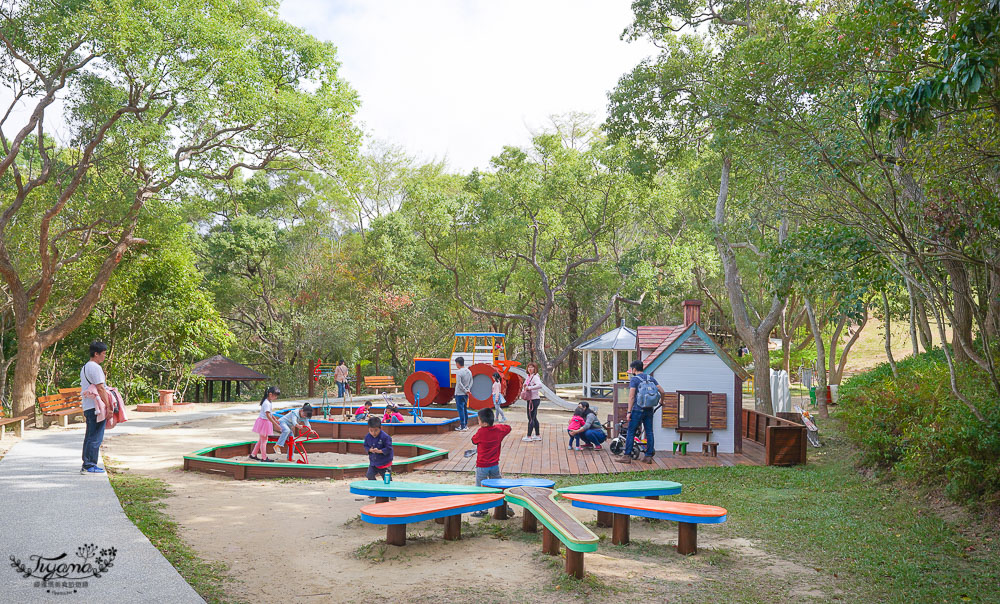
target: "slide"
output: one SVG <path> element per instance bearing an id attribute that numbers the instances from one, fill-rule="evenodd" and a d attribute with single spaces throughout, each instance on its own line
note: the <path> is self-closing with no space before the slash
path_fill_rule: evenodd
<path id="1" fill-rule="evenodd" d="M 542 383 L 541 389 L 541 393 L 544 398 L 565 410 L 573 411 L 577 408 L 577 403 L 564 400 Z M 520 367 L 512 367 L 510 370 L 511 372 L 521 376 L 526 381 L 529 375 Z"/>

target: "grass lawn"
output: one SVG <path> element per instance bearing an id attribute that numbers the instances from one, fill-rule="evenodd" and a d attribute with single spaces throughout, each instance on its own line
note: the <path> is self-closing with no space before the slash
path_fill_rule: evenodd
<path id="1" fill-rule="evenodd" d="M 796 467 L 730 467 L 555 478 L 558 487 L 583 483 L 640 479 L 663 479 L 679 481 L 685 486 L 678 500 L 723 506 L 730 512 L 727 523 L 707 529 L 725 536 L 746 538 L 769 553 L 819 571 L 819 589 L 840 601 L 953 602 L 957 601 L 1000 602 L 1000 537 L 994 527 L 977 526 L 975 514 L 950 509 L 936 510 L 928 500 L 906 488 L 869 478 L 855 469 L 853 447 L 839 435 L 837 418 L 822 421 L 820 428 L 825 447 L 808 451 L 809 464 Z M 707 601 L 774 601 L 781 591 L 772 578 L 745 571 L 739 560 L 731 565 L 734 581 L 707 582 L 698 588 L 698 596 Z M 942 513 L 959 520 L 944 521 Z"/>

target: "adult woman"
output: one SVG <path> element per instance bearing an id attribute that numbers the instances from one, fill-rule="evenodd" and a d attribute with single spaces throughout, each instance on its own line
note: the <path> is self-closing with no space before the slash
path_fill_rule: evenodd
<path id="1" fill-rule="evenodd" d="M 583 426 L 577 430 L 570 433 L 573 435 L 579 435 L 585 442 L 584 448 L 592 448 L 598 451 L 602 449 L 601 443 L 605 441 L 607 437 L 597 416 L 597 412 L 596 408 L 592 408 L 588 402 L 584 401 L 579 404 L 584 412 L 585 420 Z"/>
<path id="2" fill-rule="evenodd" d="M 534 362 L 529 362 L 526 367 L 528 377 L 523 387 L 521 394 L 521 398 L 525 400 L 527 404 L 527 416 L 528 422 L 527 435 L 521 440 L 525 442 L 536 441 L 541 441 L 540 432 L 540 426 L 537 417 L 538 410 L 540 403 L 540 394 L 542 385 L 541 380 L 538 374 L 538 365 Z M 535 436 L 531 436 L 534 429 Z"/>
<path id="3" fill-rule="evenodd" d="M 347 387 L 348 375 L 348 368 L 343 359 L 340 359 L 334 373 L 334 379 L 338 389 L 338 398 L 344 398 Z"/>

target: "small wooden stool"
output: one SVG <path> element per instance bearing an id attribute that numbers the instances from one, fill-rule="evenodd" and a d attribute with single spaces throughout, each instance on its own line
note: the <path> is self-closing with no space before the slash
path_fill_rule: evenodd
<path id="1" fill-rule="evenodd" d="M 673 441 L 673 452 L 675 455 L 680 448 L 681 455 L 686 455 L 686 451 L 688 443 L 688 441 Z"/>
<path id="2" fill-rule="evenodd" d="M 702 443 L 702 451 L 704 455 L 715 457 L 717 456 L 717 450 L 719 443 L 710 441 L 706 441 Z"/>

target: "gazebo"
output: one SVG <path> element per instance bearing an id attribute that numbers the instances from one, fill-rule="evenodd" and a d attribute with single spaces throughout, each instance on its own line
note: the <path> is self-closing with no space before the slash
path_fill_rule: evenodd
<path id="1" fill-rule="evenodd" d="M 244 381 L 266 381 L 270 378 L 222 355 L 216 355 L 195 364 L 192 370 L 193 374 L 203 376 L 206 381 L 206 402 L 212 402 L 214 382 L 221 382 L 220 391 L 220 401 L 232 401 L 232 383 L 236 381 L 236 397 L 240 396 L 240 384 Z M 195 402 L 201 402 L 201 384 L 196 385 Z"/>
<path id="2" fill-rule="evenodd" d="M 626 368 L 632 361 L 636 350 L 637 332 L 626 327 L 623 319 L 619 327 L 583 343 L 574 350 L 584 352 L 582 363 L 582 391 L 584 397 L 604 396 L 610 393 L 611 389 L 618 379 L 619 353 L 627 353 Z M 605 381 L 604 373 L 605 365 L 604 354 L 611 352 L 611 366 L 610 381 Z M 592 355 L 595 351 L 598 355 L 598 371 L 597 382 L 593 381 Z"/>

